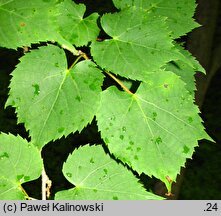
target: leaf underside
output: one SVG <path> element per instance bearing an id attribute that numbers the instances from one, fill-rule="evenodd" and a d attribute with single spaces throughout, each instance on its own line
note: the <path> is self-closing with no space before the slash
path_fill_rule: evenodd
<path id="1" fill-rule="evenodd" d="M 87 145 L 76 150 L 69 156 L 63 167 L 63 173 L 68 181 L 75 185 L 75 187 L 69 190 L 61 191 L 56 194 L 55 199 L 60 200 L 118 200 L 140 200 L 153 199 L 158 200 L 162 198 L 146 191 L 130 171 L 129 171 L 123 166 L 119 164 L 114 160 L 107 156 L 101 146 L 91 146 Z"/>
<path id="2" fill-rule="evenodd" d="M 16 183 L 13 182 L 8 179 L 7 179 L 0 177 L 0 200 L 24 200 L 26 199 L 25 195 Z"/>
<path id="3" fill-rule="evenodd" d="M 36 147 L 25 140 L 18 136 L 16 137 L 10 134 L 9 135 L 1 133 L 0 136 L 0 159 L 1 163 L 0 170 L 0 200 L 15 199 L 19 200 L 26 198 L 20 187 L 22 183 L 28 182 L 38 178 L 40 176 L 43 165 L 40 153 Z"/>
<path id="4" fill-rule="evenodd" d="M 148 79 L 149 74 L 160 69 L 165 63 L 178 58 L 178 54 L 175 49 L 169 34 L 165 20 L 165 18 L 157 17 L 153 16 L 142 11 L 137 11 L 131 8 L 114 14 L 107 14 L 102 17 L 101 22 L 102 27 L 107 34 L 113 38 L 99 42 L 93 42 L 91 45 L 91 52 L 94 59 L 101 67 L 114 73 L 135 80 L 144 80 Z"/>
<path id="5" fill-rule="evenodd" d="M 98 14 L 94 13 L 84 18 L 86 7 L 82 4 L 77 4 L 70 0 L 40 0 L 26 1 L 24 6 L 24 0 L 0 0 L 0 46 L 14 49 L 45 41 L 56 42 L 76 55 L 81 54 L 73 47 L 86 46 L 90 43 L 91 53 L 94 62 L 89 60 L 77 61 L 69 68 L 64 50 L 54 45 L 43 46 L 25 54 L 12 74 L 9 96 L 6 105 L 15 107 L 19 123 L 23 123 L 30 134 L 31 142 L 40 149 L 49 142 L 83 129 L 96 117 L 99 130 L 102 137 L 112 155 L 129 166 L 139 174 L 144 173 L 162 180 L 170 191 L 172 181 L 176 181 L 176 177 L 187 158 L 191 158 L 198 141 L 205 138 L 211 140 L 204 130 L 197 106 L 194 103 L 195 80 L 194 75 L 196 71 L 205 72 L 201 65 L 180 45 L 173 40 L 187 33 L 199 25 L 192 19 L 195 8 L 195 0 L 184 0 L 180 1 L 166 0 L 112 0 L 120 12 L 103 15 L 100 21 L 101 27 L 110 38 L 99 42 L 95 40 L 100 30 L 97 25 Z M 100 146 L 86 146 L 80 148 L 70 155 L 63 167 L 63 172 L 66 178 L 77 187 L 56 193 L 56 199 L 161 199 L 145 191 L 135 178 L 128 170 L 105 154 Z M 0 134 L 0 196 L 6 199 L 25 199 L 25 195 L 21 189 L 21 184 L 34 179 L 38 177 L 42 164 L 37 150 L 19 137 Z M 141 81 L 136 93 L 129 94 L 111 86 L 102 92 L 103 75 L 99 68 L 128 79 L 124 82 L 127 87 L 137 80 Z M 34 163 L 28 168 L 28 163 Z M 30 170 L 38 169 L 34 173 Z M 13 148 L 9 144 L 13 143 Z"/>
<path id="6" fill-rule="evenodd" d="M 98 14 L 94 13 L 89 16 L 85 18 L 83 18 L 86 9 L 85 5 L 81 4 L 77 4 L 70 0 L 66 0 L 59 4 L 58 7 L 59 12 L 58 21 L 60 28 L 60 32 L 65 39 L 73 44 L 77 46 L 81 46 L 86 45 L 90 41 L 95 41 L 99 33 L 99 29 L 97 25 Z"/>
<path id="7" fill-rule="evenodd" d="M 18 47 L 29 46 L 33 43 L 38 43 L 42 41 L 53 41 L 57 42 L 77 55 L 77 52 L 70 42 L 64 39 L 58 32 L 58 26 L 56 18 L 57 12 L 55 8 L 56 4 L 56 0 L 48 1 L 41 0 L 33 1 L 26 1 L 24 6 L 24 0 L 3 0 L 0 4 L 0 18 L 1 22 L 0 35 L 0 45 L 3 47 L 15 49 Z"/>
<path id="8" fill-rule="evenodd" d="M 195 0 L 184 0 L 180 1 L 168 0 L 150 0 L 146 1 L 140 0 L 113 0 L 114 3 L 116 7 L 120 9 L 124 9 L 128 7 L 134 7 L 143 10 L 147 13 L 150 13 L 159 16 L 167 17 L 167 24 L 171 32 L 171 36 L 174 38 L 178 38 L 183 35 L 184 35 L 189 32 L 193 29 L 199 26 L 200 25 L 196 23 L 192 17 L 193 17 L 195 11 L 196 3 L 195 5 Z"/>
<path id="9" fill-rule="evenodd" d="M 114 87 L 110 87 L 102 93 L 100 108 L 96 116 L 98 122 L 98 126 L 102 137 L 111 152 L 124 163 L 126 163 L 139 173 L 144 172 L 150 176 L 154 176 L 163 181 L 169 189 L 170 185 L 167 179 L 167 175 L 174 182 L 181 166 L 184 166 L 186 158 L 191 158 L 195 146 L 197 146 L 197 140 L 205 138 L 208 138 L 201 123 L 201 120 L 198 114 L 199 110 L 193 103 L 193 97 L 185 88 L 185 84 L 180 80 L 178 76 L 170 72 L 162 71 L 157 73 L 151 74 L 148 81 L 142 83 L 134 95 L 123 92 Z"/>
<path id="10" fill-rule="evenodd" d="M 97 23 L 98 14 L 94 13 L 89 16 L 90 17 L 83 18 L 85 10 L 85 6 L 81 4 L 78 5 L 71 1 L 67 0 L 58 4 L 57 0 L 47 1 L 42 0 L 34 1 L 29 1 L 25 2 L 25 8 L 23 0 L 13 0 L 9 1 L 1 1 L 0 6 L 0 18 L 1 22 L 0 35 L 0 45 L 3 47 L 15 49 L 18 47 L 29 46 L 33 43 L 37 43 L 45 41 L 50 41 L 57 42 L 65 48 L 78 55 L 78 53 L 72 44 L 79 46 L 87 45 L 88 41 L 95 40 L 99 32 L 99 28 L 97 27 Z"/>
<path id="11" fill-rule="evenodd" d="M 27 54 L 19 60 L 22 61 L 13 72 L 10 87 L 10 95 L 6 105 L 10 105 L 15 106 L 19 123 L 25 123 L 26 130 L 30 130 L 31 139 L 33 143 L 40 148 L 50 141 L 60 138 L 64 135 L 66 136 L 71 133 L 77 131 L 81 131 L 87 124 L 91 122 L 96 112 L 100 98 L 101 87 L 103 80 L 103 76 L 100 70 L 96 68 L 96 65 L 89 60 L 82 61 L 76 64 L 72 69 L 68 69 L 65 54 L 63 50 L 53 45 L 48 45 L 50 46 L 42 47 Z"/>

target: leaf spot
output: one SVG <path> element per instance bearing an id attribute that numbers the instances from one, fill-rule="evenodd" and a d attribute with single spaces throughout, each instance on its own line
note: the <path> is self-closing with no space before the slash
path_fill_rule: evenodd
<path id="1" fill-rule="evenodd" d="M 17 181 L 21 182 L 24 177 L 24 174 L 20 174 L 22 175 L 17 175 L 16 177 Z"/>
<path id="2" fill-rule="evenodd" d="M 126 126 L 122 127 L 122 131 L 125 132 L 126 132 L 126 127 L 124 127 Z"/>
<path id="3" fill-rule="evenodd" d="M 71 178 L 72 177 L 72 173 L 66 173 L 67 176 Z"/>
<path id="4" fill-rule="evenodd" d="M 132 141 L 129 142 L 130 145 L 134 145 L 134 142 Z"/>
<path id="5" fill-rule="evenodd" d="M 104 172 L 107 176 L 108 170 L 107 169 L 103 169 Z"/>
<path id="6" fill-rule="evenodd" d="M 165 87 L 163 88 L 168 88 L 169 85 L 165 83 L 163 86 Z"/>
<path id="7" fill-rule="evenodd" d="M 57 133 L 62 133 L 65 129 L 66 128 L 62 127 L 57 130 L 59 132 Z"/>
<path id="8" fill-rule="evenodd" d="M 9 158 L 9 156 L 7 152 L 4 152 L 0 157 L 0 159 Z"/>
<path id="9" fill-rule="evenodd" d="M 110 119 L 110 120 L 115 121 L 116 117 L 114 116 L 113 115 Z"/>
<path id="10" fill-rule="evenodd" d="M 155 144 L 159 144 L 163 142 L 162 141 L 161 137 L 157 137 L 155 141 Z"/>
<path id="11" fill-rule="evenodd" d="M 39 95 L 40 91 L 40 88 L 38 84 L 32 84 L 32 87 L 34 87 L 34 95 Z"/>
<path id="12" fill-rule="evenodd" d="M 191 117 L 189 117 L 188 120 L 189 123 L 192 123 L 193 122 L 193 118 Z"/>
<path id="13" fill-rule="evenodd" d="M 91 158 L 90 161 L 91 164 L 94 164 L 95 163 L 93 158 Z"/>
<path id="14" fill-rule="evenodd" d="M 27 25 L 23 22 L 21 22 L 20 25 L 22 27 L 26 26 Z"/>
<path id="15" fill-rule="evenodd" d="M 183 153 L 187 154 L 190 150 L 185 144 L 183 148 Z"/>
<path id="16" fill-rule="evenodd" d="M 128 150 L 133 151 L 132 146 L 131 148 L 130 146 L 125 149 Z"/>
<path id="17" fill-rule="evenodd" d="M 152 114 L 152 118 L 155 122 L 157 115 L 157 114 L 158 113 L 154 112 Z"/>
<path id="18" fill-rule="evenodd" d="M 137 149 L 137 152 L 141 151 L 141 148 L 139 147 L 137 147 L 136 151 Z"/>
<path id="19" fill-rule="evenodd" d="M 75 97 L 76 100 L 80 102 L 81 101 L 81 97 L 79 95 Z"/>

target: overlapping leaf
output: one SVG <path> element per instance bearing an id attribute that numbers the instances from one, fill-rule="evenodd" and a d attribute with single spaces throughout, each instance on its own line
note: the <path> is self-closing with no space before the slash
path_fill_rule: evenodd
<path id="1" fill-rule="evenodd" d="M 87 17 L 83 19 L 84 14 L 86 9 L 85 5 L 81 4 L 77 5 L 77 4 L 70 0 L 65 0 L 65 1 L 59 4 L 58 7 L 60 13 L 58 17 L 58 21 L 60 28 L 60 32 L 64 38 L 77 46 L 80 46 L 87 45 L 88 42 L 96 39 L 99 33 L 99 29 L 97 25 L 97 21 L 98 15 L 97 13 L 94 13 Z"/>
<path id="2" fill-rule="evenodd" d="M 144 12 L 129 8 L 129 9 L 113 14 L 104 15 L 101 20 L 101 24 L 104 30 L 112 39 L 105 40 L 102 42 L 96 42 L 92 43 L 91 48 L 92 55 L 96 62 L 102 67 L 116 74 L 129 78 L 137 80 L 146 80 L 150 72 L 157 70 L 167 62 L 177 57 L 177 53 L 173 46 L 171 38 L 169 36 L 169 32 L 165 23 L 165 19 L 163 18 L 153 16 Z"/>
<path id="3" fill-rule="evenodd" d="M 103 80 L 103 76 L 100 70 L 97 69 L 95 64 L 88 60 L 78 63 L 72 68 L 68 70 L 65 54 L 63 50 L 53 45 L 50 45 L 28 53 L 20 59 L 21 63 L 17 67 L 12 74 L 13 76 L 10 86 L 10 95 L 6 105 L 15 106 L 19 122 L 24 122 L 27 130 L 30 130 L 30 133 L 33 143 L 40 148 L 49 141 L 57 139 L 64 135 L 66 136 L 72 132 L 81 131 L 87 124 L 91 122 L 96 112 L 100 98 L 101 87 Z"/>
<path id="4" fill-rule="evenodd" d="M 196 72 L 197 71 L 201 72 L 205 74 L 205 70 L 204 69 L 199 63 L 188 51 L 183 49 L 184 48 L 177 44 L 176 43 L 176 47 L 184 57 L 182 60 L 178 60 L 168 63 L 165 67 L 166 70 L 174 72 L 176 74 L 181 77 L 181 78 L 186 84 L 186 88 L 193 96 L 196 89 L 195 82 L 195 78 L 194 76 Z"/>
<path id="5" fill-rule="evenodd" d="M 113 0 L 114 3 L 117 8 L 122 9 L 129 7 L 134 7 L 138 8 L 155 15 L 164 16 L 168 18 L 167 21 L 168 26 L 171 31 L 171 34 L 173 38 L 177 38 L 189 32 L 193 29 L 199 26 L 194 20 L 192 17 L 193 17 L 196 5 L 194 0 L 184 0 L 180 1 L 168 0 L 150 0 L 146 1 L 140 0 Z"/>
<path id="6" fill-rule="evenodd" d="M 56 21 L 56 17 L 57 13 L 55 9 L 56 4 L 56 0 L 49 1 L 41 0 L 34 0 L 30 1 L 20 0 L 2 0 L 0 3 L 0 20 L 1 24 L 0 29 L 0 46 L 8 48 L 16 49 L 17 47 L 28 46 L 32 43 L 37 43 L 41 41 L 55 41 L 57 42 L 77 55 L 77 52 L 70 42 L 66 41 L 58 32 L 58 25 Z"/>
<path id="7" fill-rule="evenodd" d="M 194 71 L 202 72 L 202 73 L 206 74 L 206 71 L 205 70 L 201 65 L 196 59 L 189 51 L 184 49 L 184 47 L 183 47 L 179 44 L 176 43 L 175 46 L 178 51 L 179 49 L 179 51 L 184 58 L 179 60 L 186 62 L 184 63 L 186 63 L 190 66 L 191 66 Z M 186 61 L 184 60 L 185 58 L 186 60 Z"/>
<path id="8" fill-rule="evenodd" d="M 18 136 L 16 137 L 12 135 L 0 134 L 0 199 L 25 199 L 25 195 L 20 187 L 22 183 L 24 183 L 36 179 L 40 176 L 43 165 L 40 153 L 35 146 L 29 143 L 25 140 Z"/>
<path id="9" fill-rule="evenodd" d="M 194 69 L 188 65 L 187 65 L 181 61 L 177 61 L 175 62 L 171 62 L 166 65 L 166 70 L 174 72 L 176 74 L 181 77 L 181 78 L 186 84 L 186 88 L 194 97 L 194 93 L 196 89 L 195 82 L 195 76 L 194 78 L 195 73 Z"/>
<path id="10" fill-rule="evenodd" d="M 205 138 L 208 138 L 201 123 L 201 120 L 198 114 L 198 108 L 193 103 L 193 98 L 185 88 L 185 84 L 180 80 L 178 76 L 170 72 L 162 71 L 151 75 L 150 73 L 148 82 L 143 82 L 137 90 L 136 94 L 132 95 L 124 92 L 120 92 L 117 88 L 111 87 L 102 93 L 101 105 L 97 114 L 98 126 L 102 136 L 110 151 L 118 158 L 129 165 L 135 170 L 140 173 L 144 172 L 150 176 L 152 175 L 165 182 L 169 190 L 171 183 L 167 181 L 168 177 L 173 181 L 176 181 L 176 176 L 179 172 L 182 165 L 183 167 L 187 158 L 191 158 L 195 146 L 197 146 L 197 140 Z"/>
<path id="11" fill-rule="evenodd" d="M 131 200 L 156 199 L 162 199 L 162 198 L 146 191 L 131 172 L 121 165 L 117 163 L 107 155 L 106 155 L 101 146 L 88 146 L 81 147 L 73 152 L 73 154 L 69 156 L 66 162 L 63 167 L 63 172 L 68 181 L 75 185 L 75 188 L 63 191 L 57 193 L 55 198 L 65 200 L 69 199 L 80 200 Z"/>

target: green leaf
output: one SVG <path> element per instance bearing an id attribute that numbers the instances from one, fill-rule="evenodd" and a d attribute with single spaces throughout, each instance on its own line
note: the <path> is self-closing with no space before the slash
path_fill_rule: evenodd
<path id="1" fill-rule="evenodd" d="M 181 61 L 174 61 L 176 62 L 171 62 L 167 64 L 165 68 L 166 68 L 167 71 L 171 71 L 180 77 L 186 84 L 186 89 L 194 96 L 196 88 L 195 83 L 195 79 L 194 74 L 195 76 L 195 70 L 193 68 L 186 64 Z"/>
<path id="2" fill-rule="evenodd" d="M 0 20 L 1 24 L 0 33 L 0 46 L 8 48 L 16 49 L 18 47 L 29 46 L 33 43 L 38 43 L 42 41 L 55 41 L 62 45 L 64 48 L 68 49 L 72 52 L 77 55 L 77 52 L 70 42 L 66 41 L 58 32 L 58 25 L 56 21 L 57 12 L 56 11 L 56 1 L 54 0 L 49 1 L 43 0 L 34 0 L 30 1 L 20 0 L 1 0 L 0 5 Z"/>
<path id="3" fill-rule="evenodd" d="M 18 136 L 17 137 L 10 134 L 9 135 L 2 133 L 0 136 L 0 195 L 1 199 L 9 198 L 16 199 L 24 198 L 25 196 L 21 190 L 21 184 L 27 182 L 31 181 L 38 178 L 41 174 L 42 169 L 43 165 L 40 152 L 35 146 Z"/>
<path id="4" fill-rule="evenodd" d="M 58 21 L 60 26 L 60 32 L 64 38 L 77 46 L 80 46 L 87 45 L 88 41 L 95 41 L 99 33 L 99 29 L 97 25 L 97 21 L 98 15 L 97 13 L 94 13 L 87 17 L 83 19 L 84 14 L 86 10 L 86 9 L 85 5 L 81 4 L 77 4 L 70 0 L 66 0 L 64 1 L 58 5 L 58 7 L 60 14 L 58 17 Z"/>
<path id="5" fill-rule="evenodd" d="M 203 73 L 206 74 L 206 71 L 205 70 L 201 65 L 196 59 L 196 58 L 192 56 L 192 55 L 189 51 L 184 49 L 180 44 L 175 44 L 176 49 L 179 50 L 180 54 L 184 57 L 179 59 L 184 63 L 185 63 L 190 66 L 191 66 L 194 71 L 198 71 Z"/>
<path id="6" fill-rule="evenodd" d="M 185 88 L 185 84 L 180 80 L 178 76 L 170 72 L 164 71 L 159 71 L 158 73 L 150 74 L 147 82 L 142 82 L 137 91 L 134 95 L 119 91 L 116 87 L 110 87 L 102 93 L 100 109 L 96 115 L 99 129 L 102 137 L 111 152 L 118 158 L 130 166 L 139 173 L 144 172 L 150 176 L 154 176 L 164 182 L 170 191 L 171 184 L 167 181 L 168 177 L 174 182 L 181 166 L 184 166 L 186 159 L 192 157 L 193 152 L 198 140 L 206 138 L 210 139 L 204 131 L 204 128 L 201 123 L 201 119 L 198 114 L 199 110 L 193 103 L 193 97 Z"/>
<path id="7" fill-rule="evenodd" d="M 96 112 L 100 98 L 101 87 L 103 80 L 103 76 L 100 70 L 96 68 L 95 64 L 88 60 L 76 64 L 72 68 L 68 69 L 65 54 L 63 50 L 53 45 L 49 45 L 38 50 L 33 50 L 20 59 L 20 63 L 12 73 L 13 77 L 10 86 L 10 95 L 6 105 L 10 105 L 15 106 L 19 122 L 25 123 L 26 130 L 29 130 L 33 143 L 40 148 L 50 141 L 60 138 L 64 135 L 66 136 L 72 132 L 81 131 L 87 124 L 91 122 Z"/>
<path id="8" fill-rule="evenodd" d="M 0 177 L 0 200 L 26 200 L 26 196 L 25 195 L 22 191 L 20 187 L 15 183 L 7 179 Z"/>
<path id="9" fill-rule="evenodd" d="M 181 77 L 181 78 L 186 84 L 186 89 L 194 96 L 196 88 L 194 74 L 195 76 L 196 71 L 199 71 L 205 74 L 206 73 L 205 70 L 195 58 L 186 50 L 184 50 L 184 48 L 178 44 L 175 45 L 179 51 L 183 57 L 184 58 L 180 58 L 180 60 L 176 60 L 168 63 L 165 67 L 166 70 L 174 72 L 176 74 Z"/>
<path id="10" fill-rule="evenodd" d="M 62 200 L 106 200 L 132 200 L 155 199 L 162 199 L 162 198 L 151 193 L 145 191 L 145 190 L 132 173 L 120 164 L 117 163 L 107 155 L 105 153 L 101 146 L 91 146 L 87 145 L 76 150 L 69 156 L 66 162 L 63 167 L 63 173 L 68 181 L 75 185 L 74 188 L 56 193 L 55 199 Z"/>
<path id="11" fill-rule="evenodd" d="M 106 69 L 127 78 L 138 80 L 146 80 L 151 72 L 158 70 L 163 65 L 176 57 L 176 51 L 174 50 L 171 38 L 169 37 L 169 33 L 165 24 L 165 19 L 163 18 L 155 17 L 142 11 L 138 11 L 133 9 L 128 9 L 117 13 L 104 15 L 101 20 L 101 24 L 104 30 L 112 39 L 105 40 L 102 42 L 93 42 L 91 46 L 91 52 L 93 57 L 97 64 Z"/>
<path id="12" fill-rule="evenodd" d="M 117 8 L 122 9 L 129 7 L 133 7 L 141 9 L 145 11 L 146 12 L 151 13 L 155 15 L 167 17 L 167 24 L 170 30 L 171 30 L 171 34 L 173 38 L 177 38 L 189 32 L 193 29 L 199 26 L 200 25 L 196 23 L 192 17 L 193 17 L 195 10 L 196 7 L 195 0 L 181 0 L 177 1 L 171 0 L 150 0 L 146 1 L 140 0 L 113 0 L 114 3 Z"/>

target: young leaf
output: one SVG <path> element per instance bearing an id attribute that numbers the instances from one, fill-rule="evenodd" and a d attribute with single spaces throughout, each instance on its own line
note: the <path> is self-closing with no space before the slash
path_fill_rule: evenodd
<path id="1" fill-rule="evenodd" d="M 196 5 L 194 0 L 181 0 L 177 1 L 171 0 L 150 0 L 146 1 L 140 0 L 113 0 L 114 3 L 117 8 L 122 9 L 129 7 L 133 7 L 141 9 L 145 11 L 146 12 L 151 13 L 155 15 L 167 17 L 167 22 L 168 26 L 171 31 L 171 34 L 173 38 L 177 38 L 189 32 L 193 29 L 199 26 L 194 20 L 192 17 L 193 17 Z"/>
<path id="2" fill-rule="evenodd" d="M 150 72 L 156 71 L 166 63 L 173 59 L 175 54 L 173 48 L 172 40 L 169 36 L 169 32 L 165 23 L 165 19 L 163 18 L 153 16 L 145 12 L 129 8 L 129 9 L 113 14 L 107 14 L 102 17 L 101 22 L 102 27 L 107 34 L 113 38 L 100 42 L 93 42 L 91 46 L 91 52 L 94 59 L 100 66 L 116 74 L 135 80 L 146 80 Z"/>
<path id="3" fill-rule="evenodd" d="M 171 185 L 167 180 L 167 175 L 174 182 L 181 166 L 184 166 L 186 159 L 191 157 L 198 140 L 205 138 L 209 139 L 208 135 L 204 132 L 204 128 L 201 123 L 201 119 L 198 115 L 199 110 L 193 103 L 193 98 L 185 88 L 185 84 L 179 79 L 179 77 L 171 72 L 163 71 L 159 71 L 158 73 L 150 74 L 148 81 L 142 83 L 134 95 L 119 91 L 116 87 L 111 87 L 104 91 L 101 98 L 101 105 L 96 116 L 97 117 L 98 125 L 102 137 L 111 152 L 118 158 L 129 165 L 139 173 L 144 172 L 150 176 L 154 176 L 166 183 L 169 190 Z"/>
<path id="4" fill-rule="evenodd" d="M 96 112 L 100 98 L 101 87 L 103 80 L 103 76 L 100 70 L 96 68 L 95 64 L 88 60 L 75 64 L 72 68 L 68 69 L 65 54 L 63 50 L 53 45 L 50 45 L 28 53 L 20 59 L 21 63 L 17 67 L 12 73 L 13 77 L 10 86 L 10 95 L 7 102 L 7 105 L 15 106 L 19 122 L 24 122 L 27 130 L 30 130 L 30 133 L 33 143 L 40 148 L 50 141 L 60 138 L 64 135 L 66 136 L 72 132 L 81 131 L 87 124 L 91 122 Z"/>
<path id="5" fill-rule="evenodd" d="M 56 194 L 55 199 L 60 200 L 102 200 L 132 200 L 155 199 L 162 199 L 162 197 L 157 196 L 151 193 L 145 191 L 145 190 L 132 173 L 120 164 L 117 163 L 107 155 L 106 155 L 101 146 L 91 146 L 87 145 L 76 150 L 69 156 L 66 162 L 63 167 L 63 173 L 69 182 L 76 186 L 70 190 L 61 191 Z"/>
<path id="6" fill-rule="evenodd" d="M 18 136 L 17 137 L 10 134 L 9 135 L 1 133 L 0 136 L 0 195 L 1 199 L 11 198 L 16 199 L 25 198 L 25 194 L 21 190 L 21 184 L 27 182 L 31 181 L 38 178 L 40 176 L 43 166 L 41 155 L 39 151 L 35 146 Z"/>
<path id="7" fill-rule="evenodd" d="M 97 13 L 94 13 L 89 16 L 85 18 L 83 18 L 86 9 L 85 5 L 81 4 L 77 4 L 70 0 L 66 0 L 64 1 L 58 5 L 58 8 L 60 13 L 58 17 L 58 22 L 60 26 L 60 32 L 64 38 L 77 46 L 80 46 L 87 45 L 88 41 L 95 41 L 99 33 L 99 29 L 97 25 L 97 21 L 98 15 Z"/>
<path id="8" fill-rule="evenodd" d="M 70 42 L 66 41 L 57 31 L 58 25 L 56 22 L 56 10 L 54 9 L 56 5 L 56 0 L 49 1 L 41 0 L 34 0 L 30 1 L 22 0 L 4 0 L 0 2 L 0 20 L 1 24 L 0 33 L 0 46 L 8 48 L 16 49 L 18 47 L 29 46 L 33 43 L 38 43 L 42 41 L 56 41 L 64 47 L 68 49 L 72 52 L 77 55 L 77 52 Z"/>

